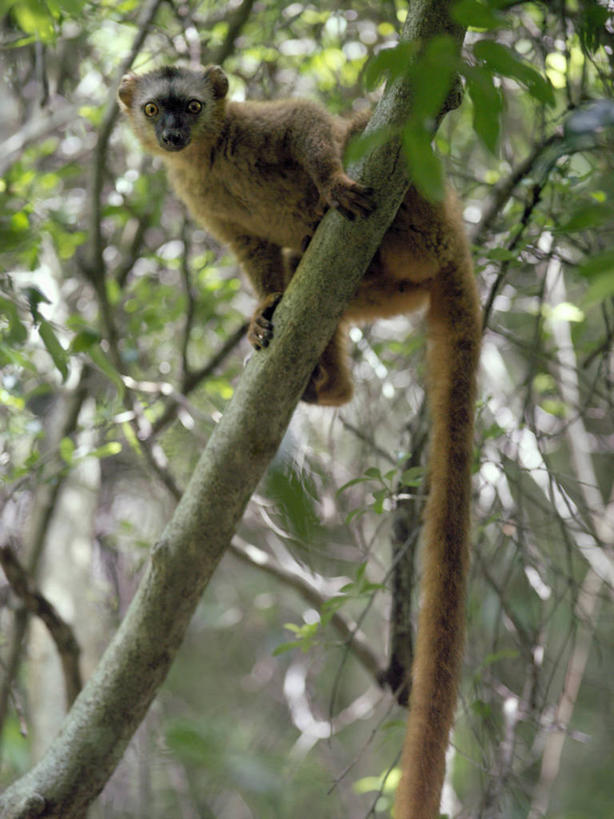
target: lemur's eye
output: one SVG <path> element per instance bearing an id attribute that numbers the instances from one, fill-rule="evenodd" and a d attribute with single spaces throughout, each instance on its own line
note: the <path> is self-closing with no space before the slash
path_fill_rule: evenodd
<path id="1" fill-rule="evenodd" d="M 187 111 L 192 114 L 198 114 L 202 109 L 202 104 L 199 100 L 195 99 L 191 99 L 187 104 Z"/>
<path id="2" fill-rule="evenodd" d="M 155 103 L 151 102 L 147 102 L 144 106 L 143 110 L 146 116 L 150 118 L 155 117 L 159 112 L 159 108 Z"/>

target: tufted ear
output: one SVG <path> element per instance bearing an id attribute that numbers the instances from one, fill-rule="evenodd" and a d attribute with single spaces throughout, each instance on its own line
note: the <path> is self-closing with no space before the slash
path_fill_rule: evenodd
<path id="1" fill-rule="evenodd" d="M 215 65 L 211 65 L 204 68 L 204 77 L 210 84 L 214 94 L 214 97 L 220 99 L 226 96 L 228 89 L 228 80 L 225 73 L 220 66 Z"/>
<path id="2" fill-rule="evenodd" d="M 132 106 L 135 88 L 139 78 L 136 74 L 131 73 L 123 75 L 118 90 L 118 99 L 120 103 L 120 107 L 125 111 L 129 110 Z"/>

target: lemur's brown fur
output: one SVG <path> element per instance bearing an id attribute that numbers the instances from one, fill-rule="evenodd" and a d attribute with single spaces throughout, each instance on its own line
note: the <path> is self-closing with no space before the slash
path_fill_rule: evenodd
<path id="1" fill-rule="evenodd" d="M 465 584 L 467 575 L 470 486 L 475 380 L 480 344 L 480 312 L 468 245 L 453 194 L 439 204 L 428 203 L 411 187 L 306 389 L 304 400 L 335 407 L 351 399 L 352 385 L 345 351 L 346 323 L 405 313 L 426 305 L 429 331 L 428 388 L 432 421 L 430 464 L 430 492 L 425 517 L 425 548 L 421 611 L 412 681 L 409 722 L 402 763 L 402 777 L 397 796 L 396 819 L 434 819 L 438 814 L 448 738 L 454 714 L 463 648 Z M 348 218 L 365 216 L 373 209 L 369 191 L 345 175 L 341 159 L 346 140 L 365 123 L 333 117 L 310 101 L 227 102 L 228 81 L 220 67 L 197 70 L 169 67 L 140 76 L 126 75 L 120 84 L 119 103 L 145 149 L 163 158 L 174 189 L 200 223 L 235 252 L 260 298 L 248 335 L 256 349 L 267 345 L 272 337 L 272 313 L 295 268 L 284 264 L 283 252 L 300 257 L 326 207 L 336 207 Z"/>

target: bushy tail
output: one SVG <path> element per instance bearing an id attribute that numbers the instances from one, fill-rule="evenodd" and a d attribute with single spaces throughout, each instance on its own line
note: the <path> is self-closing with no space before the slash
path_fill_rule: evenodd
<path id="1" fill-rule="evenodd" d="M 425 515 L 423 570 L 416 653 L 413 668 L 407 733 L 403 750 L 402 775 L 396 798 L 395 819 L 437 819 L 445 770 L 445 755 L 454 715 L 463 653 L 466 587 L 469 555 L 470 495 L 474 405 L 481 330 L 479 303 L 468 249 L 461 261 L 444 267 L 433 282 L 429 314 L 428 384 L 431 421 L 429 473 L 430 490 Z"/>

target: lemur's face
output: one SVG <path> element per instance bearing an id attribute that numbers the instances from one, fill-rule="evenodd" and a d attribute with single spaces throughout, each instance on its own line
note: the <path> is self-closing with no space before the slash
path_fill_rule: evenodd
<path id="1" fill-rule="evenodd" d="M 172 153 L 182 151 L 197 137 L 210 139 L 216 135 L 220 126 L 228 84 L 227 78 L 221 69 L 215 66 L 194 71 L 182 68 L 166 67 L 141 76 L 129 74 L 122 79 L 118 93 L 121 107 L 129 116 L 133 129 L 145 148 L 155 153 L 162 151 Z"/>
<path id="2" fill-rule="evenodd" d="M 144 104 L 142 108 L 144 116 L 151 121 L 159 146 L 168 151 L 180 151 L 190 143 L 192 128 L 203 109 L 203 102 L 195 97 L 187 100 L 169 91 L 168 93 L 158 93 Z"/>

